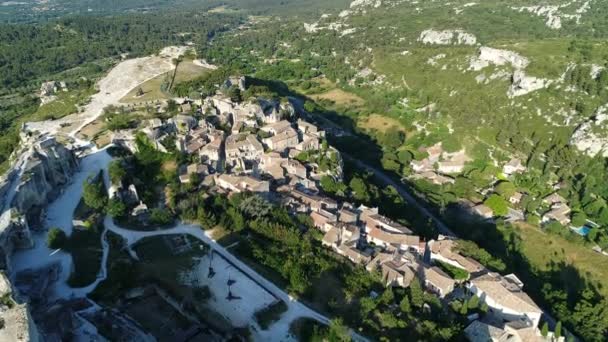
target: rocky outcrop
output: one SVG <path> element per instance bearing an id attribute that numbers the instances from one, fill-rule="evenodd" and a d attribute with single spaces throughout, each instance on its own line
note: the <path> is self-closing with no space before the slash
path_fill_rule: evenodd
<path id="1" fill-rule="evenodd" d="M 470 59 L 470 63 L 469 70 L 475 71 L 479 71 L 491 65 L 498 66 L 511 66 L 514 70 L 511 79 L 512 83 L 507 92 L 507 96 L 511 98 L 524 95 L 537 90 L 545 88 L 550 85 L 554 81 L 526 75 L 524 69 L 529 65 L 529 60 L 515 52 L 507 50 L 498 49 L 487 47 L 481 47 L 479 51 L 479 55 Z M 490 80 L 484 74 L 480 74 L 476 78 L 477 83 L 486 83 Z M 498 79 L 503 78 L 505 71 L 504 69 L 494 73 L 494 79 Z"/>
<path id="2" fill-rule="evenodd" d="M 0 329 L 0 341 L 31 342 L 36 342 L 41 340 L 38 330 L 34 321 L 31 316 L 29 308 L 27 304 L 17 304 L 11 299 L 12 291 L 12 287 L 8 279 L 4 273 L 0 271 L 0 297 L 5 299 L 0 305 L 0 319 L 3 325 Z"/>
<path id="3" fill-rule="evenodd" d="M 350 8 L 365 7 L 372 7 L 377 8 L 381 6 L 383 1 L 379 0 L 355 0 L 351 2 L 350 7 Z"/>
<path id="4" fill-rule="evenodd" d="M 67 183 L 78 166 L 78 161 L 73 151 L 65 146 L 59 143 L 53 138 L 48 138 L 35 145 L 35 151 L 24 166 L 25 170 L 20 183 L 17 187 L 12 204 L 19 211 L 24 213 L 33 207 L 46 205 L 48 201 L 56 196 L 61 186 Z"/>
<path id="5" fill-rule="evenodd" d="M 478 71 L 491 65 L 501 66 L 506 65 L 510 65 L 514 68 L 519 69 L 524 69 L 529 64 L 529 60 L 515 52 L 507 50 L 498 49 L 487 47 L 481 47 L 478 56 L 470 59 L 470 68 L 468 69 Z"/>
<path id="6" fill-rule="evenodd" d="M 538 16 L 546 18 L 546 23 L 545 21 L 546 26 L 552 29 L 560 29 L 562 26 L 561 22 L 561 18 L 559 15 L 559 6 L 537 6 L 533 6 L 514 8 L 512 8 L 521 12 L 528 12 Z"/>
<path id="7" fill-rule="evenodd" d="M 606 124 L 608 121 L 608 103 L 598 109 L 592 118 L 582 124 L 576 129 L 571 138 L 570 144 L 574 145 L 577 149 L 591 156 L 595 156 L 600 153 L 603 157 L 608 157 L 608 138 L 605 137 L 605 134 L 600 134 L 607 128 Z"/>
<path id="8" fill-rule="evenodd" d="M 590 8 L 590 1 L 583 2 L 579 8 L 574 11 L 574 13 L 566 13 L 565 8 L 579 1 L 575 0 L 562 5 L 541 5 L 518 7 L 512 7 L 512 9 L 522 12 L 527 12 L 540 17 L 545 18 L 545 25 L 552 29 L 562 29 L 562 19 L 574 21 L 579 25 L 582 14 L 586 13 Z"/>
<path id="9" fill-rule="evenodd" d="M 15 249 L 24 248 L 30 248 L 33 246 L 33 242 L 30 229 L 25 216 L 19 214 L 13 209 L 9 209 L 0 215 L 0 250 L 1 252 L 0 269 L 7 269 L 11 263 L 10 261 L 10 257 Z"/>
<path id="10" fill-rule="evenodd" d="M 421 32 L 419 36 L 418 41 L 424 44 L 449 45 L 475 45 L 477 42 L 476 36 L 470 33 L 460 30 L 448 30 L 438 31 L 431 29 Z"/>
<path id="11" fill-rule="evenodd" d="M 42 83 L 39 93 L 40 100 L 42 105 L 49 103 L 53 101 L 57 98 L 55 95 L 60 90 L 64 92 L 68 90 L 65 82 L 50 81 Z"/>
<path id="12" fill-rule="evenodd" d="M 507 93 L 510 98 L 527 94 L 536 90 L 542 89 L 546 87 L 553 82 L 550 80 L 528 76 L 524 72 L 523 70 L 515 70 L 512 77 L 512 83 Z"/>

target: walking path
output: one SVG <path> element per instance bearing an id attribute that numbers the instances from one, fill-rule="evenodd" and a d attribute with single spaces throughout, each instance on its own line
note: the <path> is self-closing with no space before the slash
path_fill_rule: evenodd
<path id="1" fill-rule="evenodd" d="M 277 322 L 273 324 L 266 330 L 259 330 L 253 333 L 257 340 L 289 340 L 294 339 L 289 336 L 289 326 L 297 318 L 310 318 L 325 324 L 329 324 L 330 319 L 308 307 L 291 296 L 286 292 L 260 275 L 229 252 L 209 236 L 200 226 L 181 223 L 172 228 L 155 231 L 136 231 L 123 228 L 116 225 L 111 217 L 107 216 L 104 220 L 104 229 L 101 235 L 101 243 L 103 250 L 100 270 L 96 280 L 91 284 L 82 288 L 72 288 L 67 284 L 73 265 L 72 256 L 64 250 L 50 250 L 46 244 L 46 232 L 35 232 L 33 238 L 35 242 L 34 248 L 16 251 L 12 258 L 13 274 L 29 268 L 39 268 L 54 262 L 59 262 L 61 266 L 58 279 L 55 283 L 50 296 L 49 301 L 62 298 L 75 298 L 84 297 L 95 289 L 97 285 L 108 276 L 107 263 L 110 247 L 106 239 L 108 230 L 117 234 L 125 239 L 129 247 L 144 238 L 154 236 L 185 234 L 195 237 L 210 246 L 213 250 L 239 269 L 248 277 L 263 287 L 267 291 L 287 304 L 288 309 Z M 80 169 L 73 177 L 70 183 L 58 198 L 49 205 L 44 227 L 59 227 L 69 236 L 72 232 L 72 215 L 81 197 L 83 189 L 83 183 L 89 175 L 94 175 L 104 169 L 104 183 L 109 190 L 108 167 L 112 158 L 104 148 L 88 155 L 81 160 Z M 365 341 L 361 336 L 353 334 L 356 340 Z"/>
<path id="2" fill-rule="evenodd" d="M 172 228 L 154 231 L 136 231 L 120 227 L 115 224 L 111 217 L 107 216 L 104 221 L 105 228 L 110 231 L 119 235 L 125 239 L 128 246 L 131 246 L 146 237 L 185 234 L 195 237 L 211 247 L 212 250 L 220 255 L 269 292 L 276 297 L 284 301 L 288 305 L 288 310 L 282 315 L 280 320 L 276 322 L 266 331 L 258 331 L 256 335 L 262 340 L 268 338 L 272 340 L 279 338 L 282 340 L 286 339 L 289 333 L 289 325 L 294 319 L 305 317 L 314 319 L 324 324 L 329 324 L 329 318 L 316 312 L 297 300 L 273 283 L 269 281 L 245 264 L 210 237 L 207 234 L 200 226 L 181 223 Z M 106 265 L 103 265 L 104 273 Z M 247 300 L 247 298 L 242 298 L 242 300 Z"/>

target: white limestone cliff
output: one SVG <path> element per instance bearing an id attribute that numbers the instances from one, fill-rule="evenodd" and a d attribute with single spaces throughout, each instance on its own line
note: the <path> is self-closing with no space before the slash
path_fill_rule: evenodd
<path id="1" fill-rule="evenodd" d="M 449 45 L 474 45 L 478 42 L 476 36 L 472 34 L 459 29 L 455 30 L 447 30 L 439 31 L 432 29 L 427 29 L 429 30 L 422 31 L 419 36 L 418 41 L 424 44 Z"/>

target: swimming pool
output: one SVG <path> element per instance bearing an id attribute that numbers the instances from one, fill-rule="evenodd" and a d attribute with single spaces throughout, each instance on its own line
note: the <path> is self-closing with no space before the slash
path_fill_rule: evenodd
<path id="1" fill-rule="evenodd" d="M 591 229 L 591 227 L 590 227 L 586 225 L 576 228 L 574 227 L 570 227 L 570 229 L 574 231 L 576 233 L 582 236 L 587 236 L 589 233 Z"/>

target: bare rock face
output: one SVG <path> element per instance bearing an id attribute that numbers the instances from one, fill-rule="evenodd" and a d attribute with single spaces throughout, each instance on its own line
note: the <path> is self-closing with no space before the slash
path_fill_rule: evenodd
<path id="1" fill-rule="evenodd" d="M 0 318 L 3 322 L 3 326 L 0 330 L 0 341 L 9 341 L 30 342 L 39 341 L 40 339 L 39 333 L 34 321 L 31 316 L 27 304 L 14 304 L 12 306 L 6 306 L 2 304 L 0 307 Z M 12 287 L 8 279 L 4 273 L 0 271 L 0 297 L 11 296 L 12 291 Z"/>
<path id="2" fill-rule="evenodd" d="M 591 156 L 594 156 L 600 154 L 605 157 L 608 157 L 608 139 L 600 132 L 605 131 L 608 120 L 608 104 L 598 108 L 592 119 L 580 125 L 573 134 L 570 140 L 570 144 L 574 145 L 579 150 Z"/>
<path id="3" fill-rule="evenodd" d="M 507 94 L 510 98 L 527 94 L 536 90 L 542 89 L 547 87 L 553 81 L 545 79 L 529 76 L 526 75 L 523 70 L 517 70 L 513 73 L 512 80 L 512 84 L 509 89 Z"/>
<path id="4" fill-rule="evenodd" d="M 37 144 L 35 151 L 25 165 L 25 171 L 22 177 L 21 182 L 17 187 L 14 199 L 12 205 L 17 208 L 20 212 L 24 213 L 34 206 L 42 206 L 46 205 L 48 201 L 56 196 L 58 190 L 62 185 L 66 184 L 74 173 L 78 166 L 78 161 L 72 150 L 59 143 L 53 138 L 49 138 Z"/>
<path id="5" fill-rule="evenodd" d="M 9 308 L 4 311 L 0 312 L 0 317 L 4 322 L 4 327 L 0 331 L 0 340 L 3 341 L 28 342 L 35 342 L 42 341 L 35 323 L 31 316 L 28 304 L 14 304 L 12 308 Z"/>
<path id="6" fill-rule="evenodd" d="M 431 29 L 421 32 L 418 41 L 424 44 L 449 45 L 475 45 L 477 42 L 476 36 L 470 33 L 460 30 L 448 30 L 438 31 Z"/>
<path id="7" fill-rule="evenodd" d="M 478 71 L 491 65 L 501 66 L 506 65 L 510 65 L 516 69 L 524 69 L 529 64 L 529 60 L 515 52 L 507 50 L 498 49 L 487 47 L 481 47 L 478 56 L 471 59 L 469 69 L 472 70 Z"/>
<path id="8" fill-rule="evenodd" d="M 512 83 L 507 92 L 507 96 L 511 98 L 524 95 L 537 90 L 545 88 L 551 84 L 553 80 L 544 79 L 526 75 L 524 69 L 529 65 L 529 60 L 515 52 L 507 50 L 498 49 L 487 47 L 481 47 L 479 51 L 479 55 L 470 59 L 470 63 L 469 70 L 475 71 L 479 71 L 491 65 L 511 67 L 514 71 L 511 77 Z M 479 83 L 486 83 L 491 79 L 502 79 L 505 74 L 506 70 L 501 70 L 489 78 L 482 74 L 477 76 L 475 80 Z"/>

